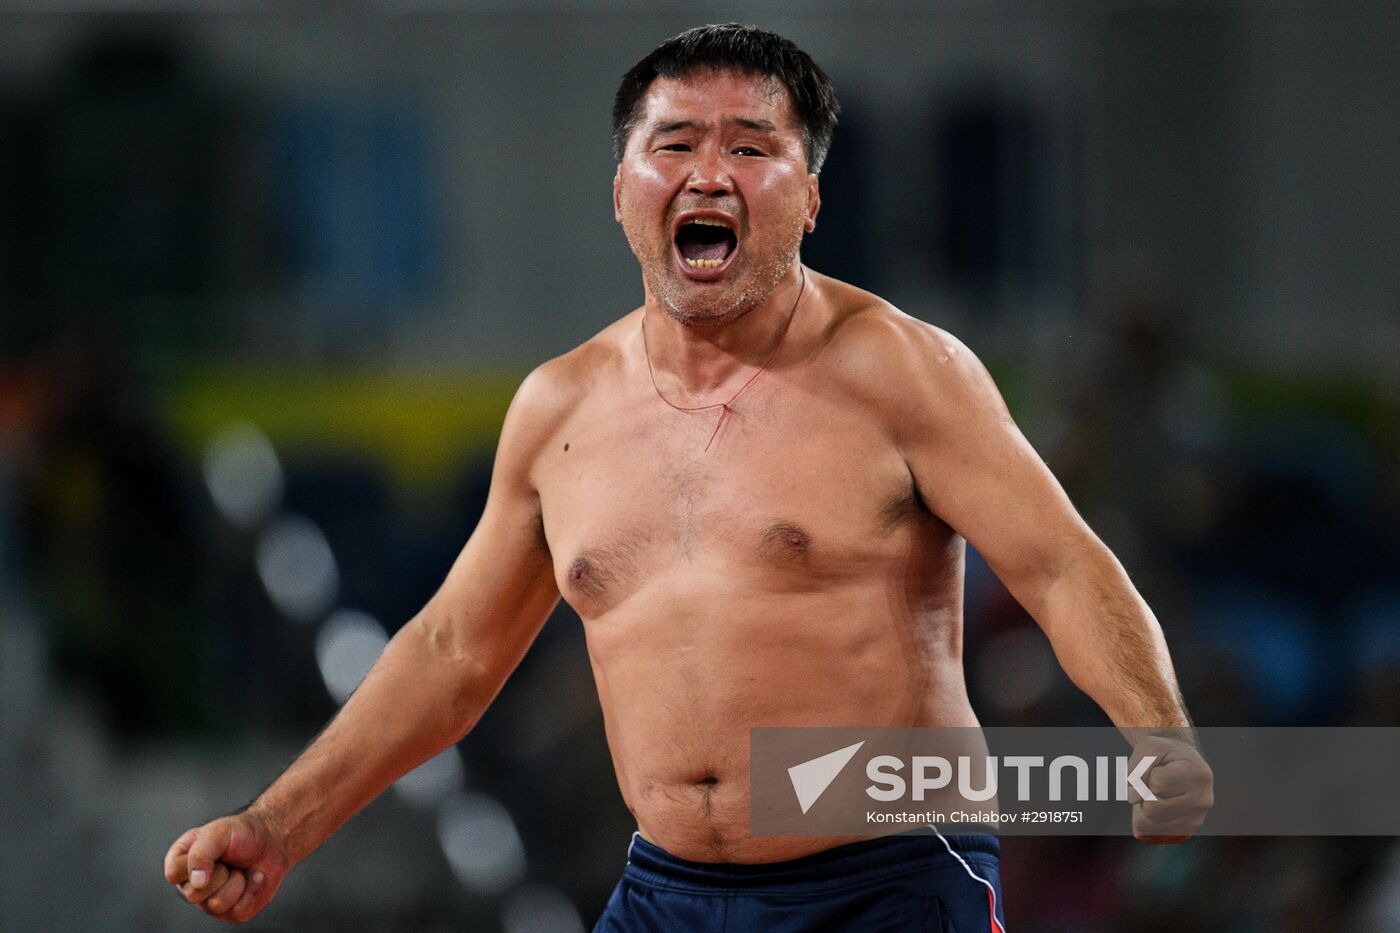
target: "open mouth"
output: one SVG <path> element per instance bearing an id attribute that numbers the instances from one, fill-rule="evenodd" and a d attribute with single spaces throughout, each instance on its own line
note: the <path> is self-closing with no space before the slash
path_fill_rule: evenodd
<path id="1" fill-rule="evenodd" d="M 689 269 L 697 271 L 717 270 L 724 266 L 737 250 L 738 239 L 731 222 L 727 218 L 715 216 L 692 216 L 682 220 L 675 232 L 675 246 L 678 255 Z"/>

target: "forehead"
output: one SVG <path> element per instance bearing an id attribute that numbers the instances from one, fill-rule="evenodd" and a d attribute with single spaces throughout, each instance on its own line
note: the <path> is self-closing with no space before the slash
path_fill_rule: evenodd
<path id="1" fill-rule="evenodd" d="M 797 122 L 786 87 L 777 79 L 743 72 L 701 70 L 675 78 L 659 77 L 650 85 L 644 98 L 644 124 L 685 119 L 696 122 L 713 122 L 733 117 L 770 121 L 782 130 L 797 131 Z"/>

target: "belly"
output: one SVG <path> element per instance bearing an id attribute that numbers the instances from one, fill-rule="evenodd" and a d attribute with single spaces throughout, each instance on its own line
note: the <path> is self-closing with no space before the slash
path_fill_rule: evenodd
<path id="1" fill-rule="evenodd" d="M 699 861 L 764 862 L 801 856 L 851 840 L 820 837 L 750 837 L 748 829 L 748 729 L 759 726 L 876 726 L 975 725 L 962 678 L 959 606 L 910 612 L 906 603 L 867 580 L 802 592 L 767 592 L 733 577 L 732 568 L 695 565 L 657 577 L 616 610 L 586 621 L 586 630 L 619 786 L 645 837 L 677 855 Z"/>

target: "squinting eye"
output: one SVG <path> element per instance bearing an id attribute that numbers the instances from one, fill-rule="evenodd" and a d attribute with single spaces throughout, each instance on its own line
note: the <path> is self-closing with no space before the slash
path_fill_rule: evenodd
<path id="1" fill-rule="evenodd" d="M 739 147 L 732 151 L 737 155 L 754 156 L 759 156 L 763 155 L 760 151 L 752 147 Z"/>
<path id="2" fill-rule="evenodd" d="M 688 144 L 680 143 L 673 143 L 661 147 L 661 151 L 690 151 L 690 147 Z"/>

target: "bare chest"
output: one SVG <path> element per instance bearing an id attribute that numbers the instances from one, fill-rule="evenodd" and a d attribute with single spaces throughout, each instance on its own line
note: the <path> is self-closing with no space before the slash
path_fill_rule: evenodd
<path id="1" fill-rule="evenodd" d="M 680 412 L 645 394 L 611 406 L 589 403 L 570 420 L 566 438 L 549 452 L 538 479 L 547 536 L 561 593 L 585 618 L 605 614 L 651 584 L 677 573 L 718 572 L 738 588 L 757 574 L 768 585 L 810 589 L 813 581 L 834 581 L 896 559 L 929 516 L 919 499 L 907 466 L 881 427 L 853 408 L 801 392 L 791 385 L 771 384 L 744 397 L 731 411 Z"/>

